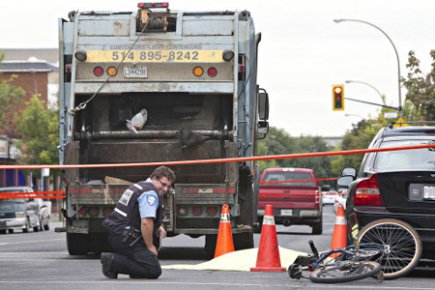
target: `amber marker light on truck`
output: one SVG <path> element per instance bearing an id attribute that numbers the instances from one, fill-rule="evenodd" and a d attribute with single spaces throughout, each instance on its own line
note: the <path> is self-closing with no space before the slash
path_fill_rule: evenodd
<path id="1" fill-rule="evenodd" d="M 196 77 L 199 77 L 203 75 L 204 71 L 202 67 L 198 66 L 196 66 L 195 68 L 194 66 L 193 73 Z"/>
<path id="2" fill-rule="evenodd" d="M 106 71 L 108 75 L 113 77 L 117 75 L 117 68 L 113 66 L 109 66 L 111 67 L 108 67 Z"/>

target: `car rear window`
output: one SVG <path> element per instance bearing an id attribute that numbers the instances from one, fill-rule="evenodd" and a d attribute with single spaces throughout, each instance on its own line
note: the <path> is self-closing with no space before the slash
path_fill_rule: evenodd
<path id="1" fill-rule="evenodd" d="M 306 172 L 282 171 L 284 172 L 268 172 L 265 176 L 262 182 L 261 186 L 284 186 L 297 187 L 316 188 L 317 184 L 313 177 L 310 173 Z"/>
<path id="2" fill-rule="evenodd" d="M 20 199 L 16 199 L 18 200 L 0 200 L 0 212 L 5 213 L 5 212 L 9 212 L 24 211 L 26 206 L 25 201 Z"/>
<path id="3" fill-rule="evenodd" d="M 377 153 L 374 164 L 374 168 L 378 170 L 404 170 L 408 169 L 421 170 L 435 170 L 435 150 L 432 148 L 424 148 L 426 149 L 405 150 L 381 152 Z M 386 141 L 381 144 L 381 148 L 408 146 L 424 144 L 434 143 L 435 141 L 427 140 L 396 140 L 394 141 Z"/>

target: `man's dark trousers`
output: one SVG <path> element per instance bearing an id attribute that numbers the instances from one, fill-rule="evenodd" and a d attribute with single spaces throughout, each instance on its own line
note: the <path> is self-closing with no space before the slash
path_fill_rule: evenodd
<path id="1" fill-rule="evenodd" d="M 111 245 L 115 252 L 112 264 L 112 270 L 117 273 L 124 274 L 128 274 L 133 278 L 158 278 L 162 272 L 158 257 L 146 248 L 142 236 L 134 245 L 130 245 L 134 240 L 130 238 L 126 239 L 121 235 L 110 233 L 108 237 Z"/>

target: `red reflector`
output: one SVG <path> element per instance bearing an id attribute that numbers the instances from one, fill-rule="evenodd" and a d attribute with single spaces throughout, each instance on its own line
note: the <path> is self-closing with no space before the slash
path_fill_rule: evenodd
<path id="1" fill-rule="evenodd" d="M 79 216 L 86 216 L 87 214 L 87 209 L 85 207 L 81 207 L 83 208 L 80 208 L 78 212 L 79 214 Z"/>
<path id="2" fill-rule="evenodd" d="M 98 208 L 94 207 L 89 209 L 89 215 L 93 217 L 94 217 L 98 216 L 99 210 Z"/>
<path id="3" fill-rule="evenodd" d="M 217 74 L 218 73 L 216 68 L 215 67 L 211 67 L 207 70 L 207 74 L 211 77 L 215 77 Z"/>
<path id="4" fill-rule="evenodd" d="M 105 207 L 103 211 L 104 213 L 104 215 L 105 217 L 110 215 L 112 213 L 113 209 L 109 207 Z"/>
<path id="5" fill-rule="evenodd" d="M 202 208 L 200 207 L 193 207 L 192 210 L 193 215 L 196 216 L 200 216 L 202 213 Z"/>
<path id="6" fill-rule="evenodd" d="M 104 69 L 100 66 L 96 66 L 93 71 L 95 76 L 99 77 L 103 75 L 104 73 Z"/>
<path id="7" fill-rule="evenodd" d="M 212 216 L 216 216 L 218 212 L 217 208 L 215 207 L 208 207 L 206 211 L 207 213 L 207 215 Z"/>
<path id="8" fill-rule="evenodd" d="M 359 182 L 356 187 L 356 191 L 354 201 L 354 206 L 382 206 L 384 205 L 380 195 L 380 193 L 377 182 L 377 175 L 374 175 L 368 179 L 365 179 Z"/>

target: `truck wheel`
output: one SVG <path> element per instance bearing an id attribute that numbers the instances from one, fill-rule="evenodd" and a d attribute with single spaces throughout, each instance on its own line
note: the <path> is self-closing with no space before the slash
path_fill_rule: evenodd
<path id="1" fill-rule="evenodd" d="M 245 233 L 241 233 L 235 234 L 233 235 L 235 250 L 249 249 L 254 247 L 253 233 L 251 232 L 243 232 Z"/>
<path id="2" fill-rule="evenodd" d="M 86 255 L 88 252 L 88 246 L 89 242 L 88 235 L 85 234 L 67 233 L 67 248 L 70 255 Z"/>
<path id="3" fill-rule="evenodd" d="M 254 233 L 261 233 L 262 227 L 263 217 L 259 217 L 258 220 L 257 225 L 254 225 Z"/>
<path id="4" fill-rule="evenodd" d="M 207 257 L 207 258 L 211 258 L 210 259 L 214 257 L 214 252 L 215 254 L 217 235 L 215 234 L 207 234 L 205 240 L 205 249 Z"/>

